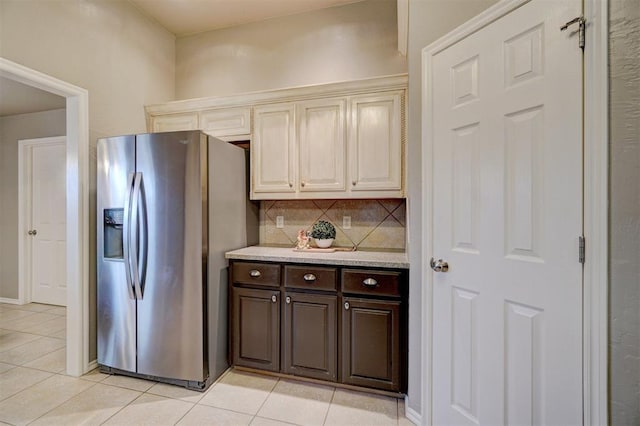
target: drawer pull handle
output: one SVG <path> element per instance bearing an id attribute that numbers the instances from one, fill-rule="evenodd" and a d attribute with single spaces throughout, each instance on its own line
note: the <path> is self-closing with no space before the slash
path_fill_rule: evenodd
<path id="1" fill-rule="evenodd" d="M 289 304 L 291 303 L 291 299 L 288 295 L 286 298 L 286 303 Z"/>
<path id="2" fill-rule="evenodd" d="M 362 284 L 367 287 L 372 288 L 374 288 L 378 286 L 378 281 L 372 278 L 366 278 L 366 279 L 362 281 Z"/>
<path id="3" fill-rule="evenodd" d="M 271 301 L 274 303 L 277 302 L 277 297 L 276 295 L 272 295 L 271 297 Z"/>
<path id="4" fill-rule="evenodd" d="M 249 273 L 250 276 L 254 278 L 257 278 L 261 276 L 261 272 L 258 270 L 251 270 Z"/>
<path id="5" fill-rule="evenodd" d="M 308 282 L 312 282 L 316 280 L 318 278 L 313 274 L 312 274 L 308 273 L 310 274 L 305 274 L 303 277 L 304 280 Z"/>
<path id="6" fill-rule="evenodd" d="M 345 310 L 349 310 L 350 308 L 349 302 L 345 302 L 344 305 Z"/>

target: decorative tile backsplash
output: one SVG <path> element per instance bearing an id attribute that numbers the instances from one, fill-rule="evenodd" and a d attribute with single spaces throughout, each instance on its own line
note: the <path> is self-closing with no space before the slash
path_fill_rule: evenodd
<path id="1" fill-rule="evenodd" d="M 295 246 L 298 231 L 302 229 L 310 231 L 313 224 L 319 220 L 325 220 L 334 224 L 336 229 L 336 238 L 333 245 L 340 247 L 351 247 L 355 245 L 360 249 L 405 250 L 406 244 L 406 203 L 404 199 L 386 199 L 382 200 L 308 200 L 262 201 L 260 208 L 260 245 Z M 343 229 L 343 216 L 351 216 L 351 229 Z M 276 228 L 276 216 L 284 216 L 284 228 Z"/>

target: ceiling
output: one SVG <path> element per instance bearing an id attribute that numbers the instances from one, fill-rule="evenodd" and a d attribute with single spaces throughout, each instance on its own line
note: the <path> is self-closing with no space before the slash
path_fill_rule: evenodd
<path id="1" fill-rule="evenodd" d="M 363 0 L 129 0 L 141 11 L 177 36 L 181 36 L 213 30 L 251 22 L 255 22 L 277 17 L 289 15 L 357 2 Z"/>
<path id="2" fill-rule="evenodd" d="M 0 77 L 0 117 L 11 115 L 44 111 L 66 107 L 66 99 L 63 97 L 8 79 L 4 77 Z"/>

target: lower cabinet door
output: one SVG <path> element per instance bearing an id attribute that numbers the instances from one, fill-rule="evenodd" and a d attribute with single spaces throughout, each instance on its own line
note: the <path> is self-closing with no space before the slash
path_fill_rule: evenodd
<path id="1" fill-rule="evenodd" d="M 344 297 L 342 301 L 342 373 L 341 382 L 356 385 L 394 391 L 399 391 L 401 378 L 400 331 L 400 301 L 393 301 L 373 300 Z"/>
<path id="2" fill-rule="evenodd" d="M 276 290 L 258 290 L 233 287 L 232 305 L 232 356 L 234 365 L 273 371 L 280 371 L 280 292 Z"/>
<path id="3" fill-rule="evenodd" d="M 284 305 L 285 309 L 283 333 L 283 373 L 331 381 L 337 381 L 337 296 L 286 292 Z"/>

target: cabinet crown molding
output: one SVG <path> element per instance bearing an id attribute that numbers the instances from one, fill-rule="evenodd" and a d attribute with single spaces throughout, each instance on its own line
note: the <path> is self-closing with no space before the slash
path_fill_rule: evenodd
<path id="1" fill-rule="evenodd" d="M 244 106 L 253 106 L 277 102 L 286 102 L 307 99 L 349 95 L 379 91 L 406 90 L 409 76 L 405 73 L 350 81 L 294 87 L 252 92 L 216 97 L 207 97 L 174 101 L 158 104 L 146 105 L 145 110 L 147 116 L 151 116 L 200 111 L 208 109 Z"/>

